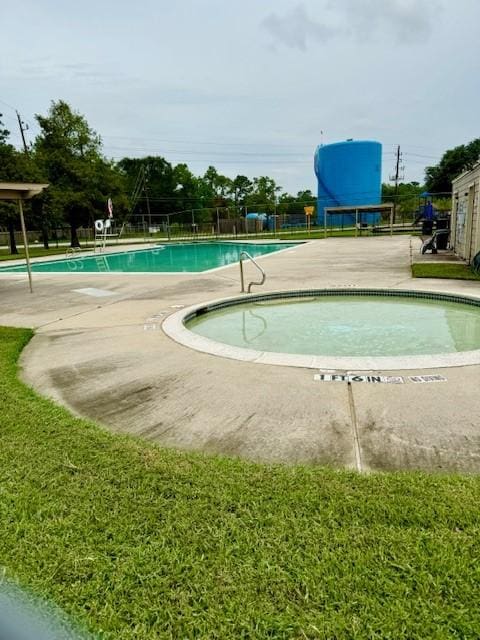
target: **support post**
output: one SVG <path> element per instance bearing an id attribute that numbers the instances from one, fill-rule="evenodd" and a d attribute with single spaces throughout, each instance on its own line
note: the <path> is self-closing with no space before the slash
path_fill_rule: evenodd
<path id="1" fill-rule="evenodd" d="M 240 272 L 241 288 L 241 292 L 244 293 L 245 291 L 244 284 L 244 280 L 243 261 L 243 257 L 241 253 L 240 256 L 239 262 L 240 268 Z"/>
<path id="2" fill-rule="evenodd" d="M 358 235 L 358 209 L 355 209 L 355 237 L 359 236 Z"/>
<path id="3" fill-rule="evenodd" d="M 22 200 L 20 198 L 18 201 L 20 216 L 21 226 L 23 238 L 26 260 L 27 268 L 29 283 L 30 293 L 33 293 L 31 269 L 29 254 L 28 240 L 27 237 L 25 224 L 24 217 Z"/>

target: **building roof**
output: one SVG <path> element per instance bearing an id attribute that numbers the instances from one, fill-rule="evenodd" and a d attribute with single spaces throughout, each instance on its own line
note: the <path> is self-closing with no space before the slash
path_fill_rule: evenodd
<path id="1" fill-rule="evenodd" d="M 49 186 L 47 183 L 33 183 L 11 182 L 0 182 L 0 200 L 24 200 L 29 199 L 36 195 L 40 194 L 43 190 Z"/>
<path id="2" fill-rule="evenodd" d="M 463 172 L 457 176 L 452 180 L 452 188 L 454 184 L 454 183 L 474 172 L 478 172 L 478 171 L 480 167 L 480 162 L 476 164 L 470 169 Z"/>

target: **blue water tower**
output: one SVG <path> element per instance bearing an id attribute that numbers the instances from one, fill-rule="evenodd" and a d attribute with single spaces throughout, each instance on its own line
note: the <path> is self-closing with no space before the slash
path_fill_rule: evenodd
<path id="1" fill-rule="evenodd" d="M 325 222 L 325 207 L 376 205 L 381 204 L 381 169 L 382 147 L 380 143 L 375 141 L 346 140 L 348 141 L 318 146 L 315 153 L 314 166 L 318 182 L 317 224 L 323 226 Z M 355 214 L 339 214 L 327 216 L 327 225 L 332 226 L 348 225 L 355 223 Z M 371 224 L 377 223 L 380 219 L 380 215 L 377 211 L 362 215 L 362 221 Z"/>

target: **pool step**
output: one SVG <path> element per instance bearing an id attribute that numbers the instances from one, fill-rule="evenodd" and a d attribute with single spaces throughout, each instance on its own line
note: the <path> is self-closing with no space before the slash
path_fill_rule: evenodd
<path id="1" fill-rule="evenodd" d="M 104 256 L 97 256 L 95 259 L 98 271 L 102 272 L 106 272 L 109 271 L 108 262 L 107 264 L 106 257 Z"/>

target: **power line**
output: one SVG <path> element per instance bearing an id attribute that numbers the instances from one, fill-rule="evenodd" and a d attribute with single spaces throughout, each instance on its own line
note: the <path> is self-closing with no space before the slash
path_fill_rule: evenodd
<path id="1" fill-rule="evenodd" d="M 260 147 L 292 148 L 303 149 L 316 147 L 317 145 L 310 143 L 297 143 L 293 144 L 288 142 L 283 143 L 261 142 L 234 142 L 236 141 L 223 142 L 208 140 L 173 139 L 151 136 L 148 137 L 112 135 L 107 134 L 101 136 L 103 140 L 113 139 L 131 141 L 138 141 L 142 142 L 148 139 L 154 143 L 165 144 L 183 144 L 191 146 L 203 145 L 210 146 L 223 146 L 230 147 L 234 146 L 251 147 Z M 417 145 L 403 144 L 403 149 L 418 149 L 422 150 L 444 152 L 439 148 L 429 147 Z M 396 147 L 398 143 L 382 142 L 384 148 L 389 146 Z M 385 153 L 394 154 L 395 150 L 382 152 Z"/>
<path id="2" fill-rule="evenodd" d="M 0 100 L 0 103 L 6 106 L 14 111 L 16 111 L 15 107 L 14 107 L 8 103 L 2 100 Z"/>
<path id="3" fill-rule="evenodd" d="M 251 157 L 265 156 L 278 157 L 305 157 L 306 154 L 302 152 L 267 152 L 259 150 L 260 151 L 238 151 L 234 150 L 228 151 L 218 151 L 191 149 L 182 149 L 162 148 L 162 153 L 177 153 L 187 155 L 202 155 L 213 156 L 212 155 L 220 156 Z M 156 152 L 159 147 L 131 146 L 108 145 L 108 148 L 118 150 Z"/>
<path id="4" fill-rule="evenodd" d="M 191 164 L 196 164 L 200 163 L 205 164 L 236 164 L 240 165 L 250 164 L 255 165 L 262 164 L 297 165 L 311 165 L 313 160 L 300 160 L 264 159 L 260 157 L 257 160 L 253 159 L 226 159 L 209 156 L 210 159 L 195 158 L 191 158 L 187 161 Z M 125 158 L 125 154 L 121 155 L 115 155 L 111 156 L 113 160 L 121 160 Z M 174 158 L 179 158 L 179 162 L 183 161 L 178 152 L 172 154 Z"/>
<path id="5" fill-rule="evenodd" d="M 238 151 L 234 149 L 227 151 L 213 151 L 216 155 L 235 155 L 236 157 L 249 156 L 256 156 L 260 155 L 265 156 L 303 156 L 308 152 L 304 150 L 300 151 L 263 151 L 264 147 L 269 145 L 258 144 L 254 145 L 260 148 L 256 151 Z M 129 145 L 117 145 L 107 144 L 108 149 L 135 151 L 156 151 L 160 145 L 151 146 Z M 212 151 L 208 150 L 204 151 L 196 149 L 181 149 L 163 148 L 162 152 L 173 153 L 193 154 L 202 155 L 211 155 Z M 201 146 L 206 143 L 190 143 L 190 147 Z M 391 151 L 385 151 L 381 154 L 384 156 L 396 153 Z M 312 153 L 314 147 L 310 147 L 308 153 Z M 106 138 L 102 136 L 102 141 Z"/>
<path id="6" fill-rule="evenodd" d="M 422 158 L 426 159 L 435 160 L 439 160 L 441 159 L 437 156 L 434 156 L 418 154 L 409 152 L 403 152 L 410 157 Z"/>
<path id="7" fill-rule="evenodd" d="M 17 124 L 17 120 L 14 117 L 7 114 L 2 113 L 2 120 L 7 120 L 12 123 Z"/>

